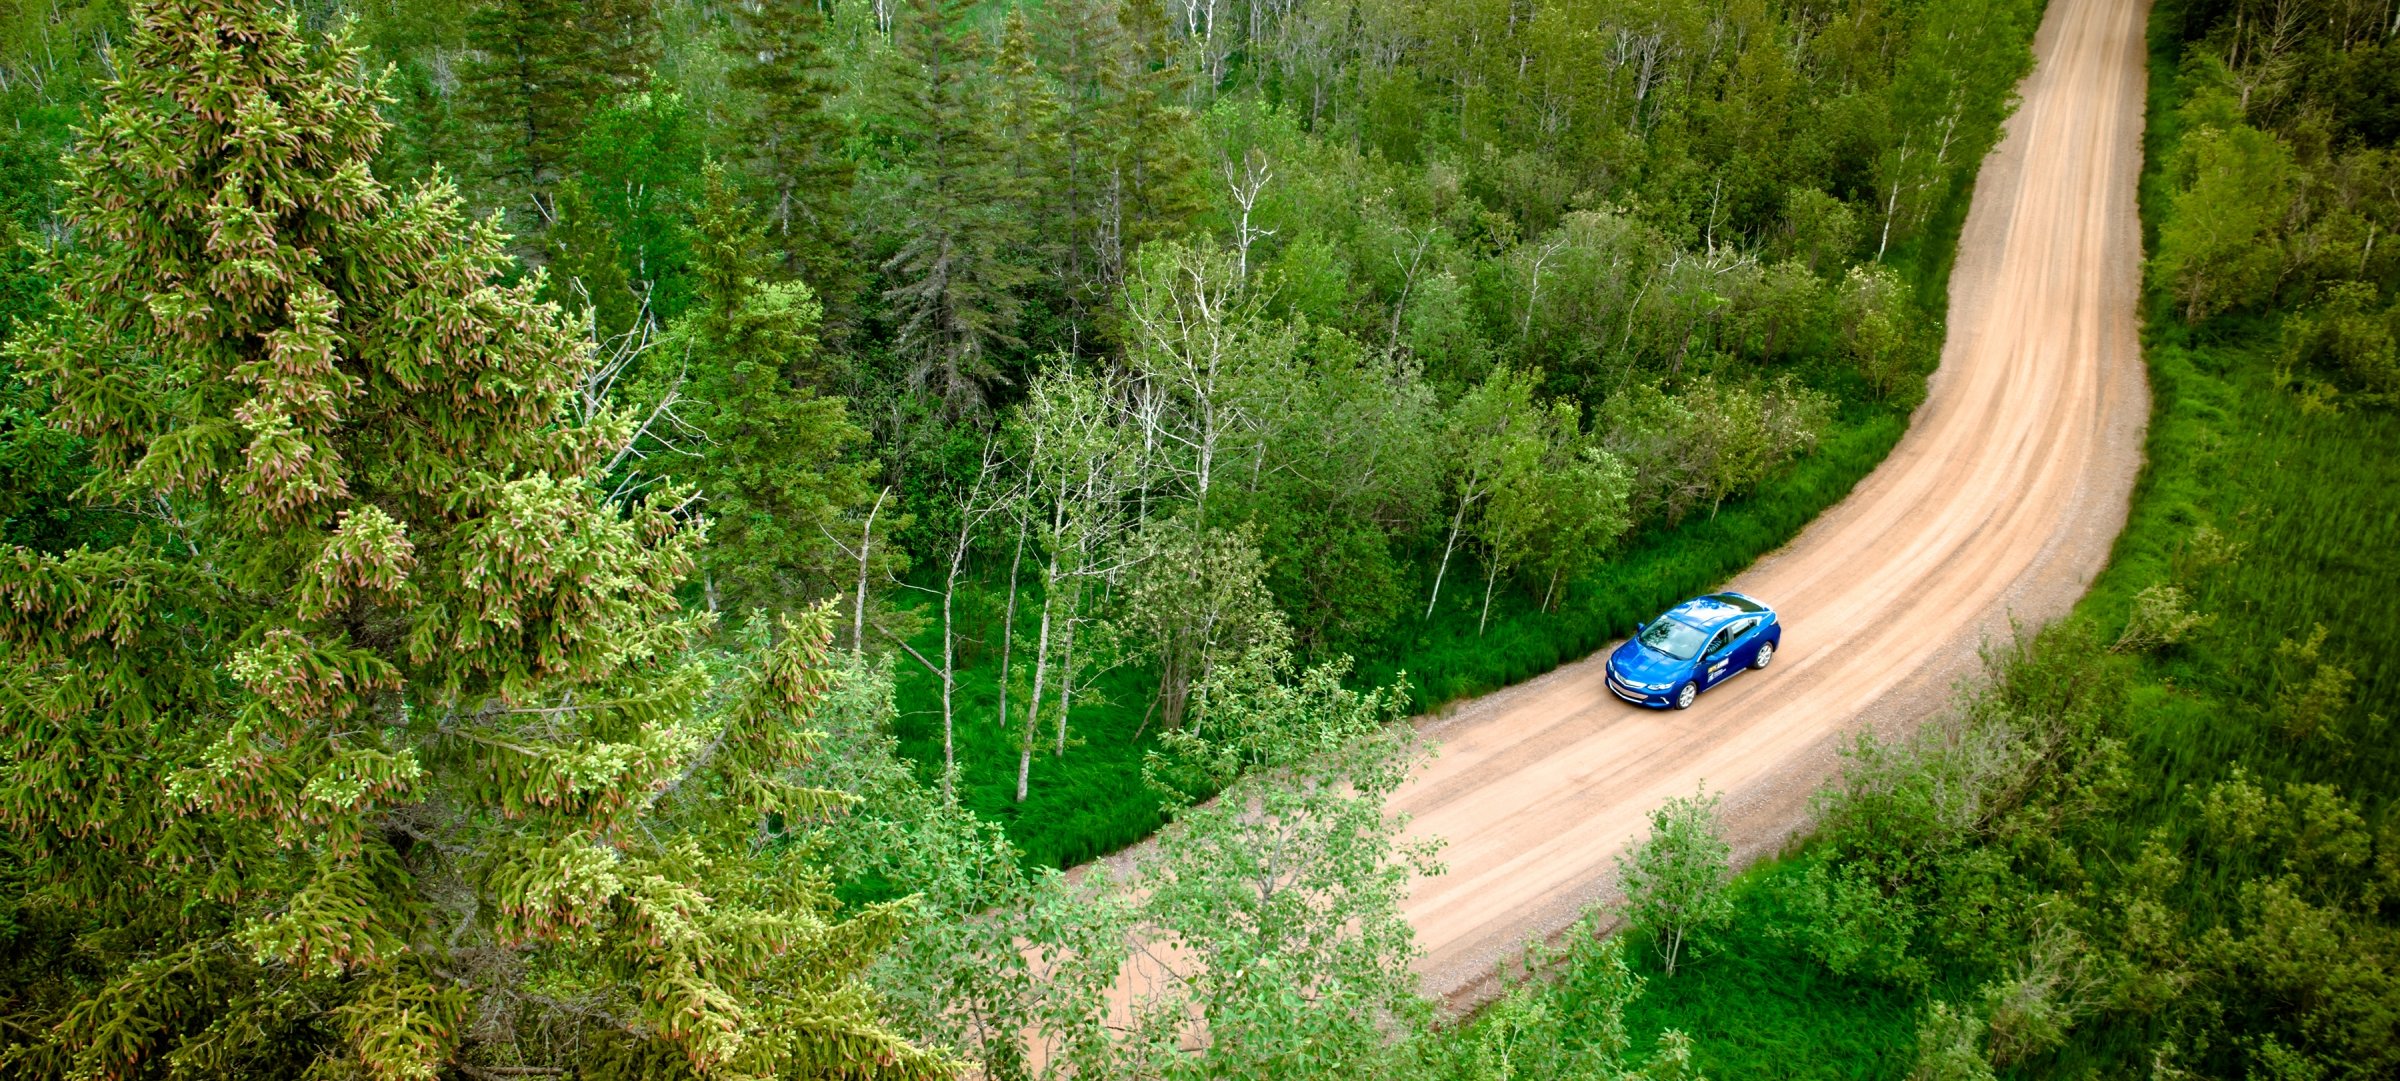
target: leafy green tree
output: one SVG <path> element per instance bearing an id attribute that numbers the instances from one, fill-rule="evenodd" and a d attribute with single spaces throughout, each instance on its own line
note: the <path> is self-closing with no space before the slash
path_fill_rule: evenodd
<path id="1" fill-rule="evenodd" d="M 1893 270 L 1881 264 L 1864 264 L 1852 267 L 1837 288 L 1835 299 L 1836 316 L 1843 349 L 1878 396 L 1889 399 L 1912 387 L 1931 366 L 1940 347 L 1940 334 L 1923 324 L 1906 283 Z"/>
<path id="2" fill-rule="evenodd" d="M 1652 832 L 1629 856 L 1619 856 L 1620 883 L 1625 892 L 1625 913 L 1628 924 L 1648 938 L 1659 955 L 1666 975 L 1672 977 L 1692 945 L 1699 943 L 1731 917 L 1733 909 L 1728 890 L 1732 874 L 1729 846 L 1717 816 L 1722 797 L 1704 794 L 1674 798 L 1651 814 Z"/>
<path id="3" fill-rule="evenodd" d="M 1176 478 L 1204 525 L 1228 464 L 1255 440 L 1261 402 L 1272 395 L 1274 381 L 1291 366 L 1299 341 L 1290 327 L 1266 315 L 1258 295 L 1244 288 L 1232 256 L 1216 248 L 1169 242 L 1144 249 L 1125 291 L 1125 320 L 1130 364 L 1140 380 L 1136 413 L 1145 448 L 1158 447 L 1158 467 Z"/>
<path id="4" fill-rule="evenodd" d="M 1257 524 L 1261 553 L 1268 559 L 1268 586 L 1285 612 L 1297 647 L 1319 660 L 1366 643 L 1410 610 L 1415 577 L 1402 558 L 1402 548 L 1434 524 L 1442 494 L 1442 413 L 1433 387 L 1420 377 L 1414 364 L 1362 346 L 1342 333 L 1327 329 L 1309 339 L 1278 391 L 1259 402 L 1261 435 L 1250 487 L 1224 516 Z"/>
<path id="5" fill-rule="evenodd" d="M 614 229 L 586 193 L 582 181 L 572 178 L 561 183 L 553 196 L 554 224 L 542 241 L 548 260 L 544 299 L 584 318 L 586 332 L 595 343 L 617 343 L 653 314 L 645 310 L 644 298 L 636 291 L 625 266 Z"/>
<path id="6" fill-rule="evenodd" d="M 1541 469 L 1495 496 L 1501 502 L 1522 498 L 1536 510 L 1523 534 L 1529 565 L 1542 574 L 1544 611 L 1564 600 L 1566 585 L 1597 562 L 1634 523 L 1629 506 L 1634 474 L 1630 466 L 1605 450 L 1579 437 L 1554 442 L 1544 457 Z M 1518 496 L 1518 487 L 1530 489 Z"/>
<path id="7" fill-rule="evenodd" d="M 1497 461 L 1493 488 L 1472 530 L 1486 551 L 1487 582 L 1478 625 L 1479 636 L 1486 627 L 1496 581 L 1536 555 L 1556 555 L 1572 562 L 1582 557 L 1553 549 L 1553 545 L 1574 543 L 1585 528 L 1602 528 L 1611 539 L 1625 527 L 1623 508 L 1630 472 L 1617 467 L 1603 478 L 1591 464 L 1580 461 L 1581 438 L 1578 413 L 1573 403 L 1561 400 L 1537 409 L 1519 438 L 1510 440 Z M 1583 483 L 1615 483 L 1614 493 L 1592 493 L 1603 503 L 1615 504 L 1617 523 L 1568 520 L 1578 510 L 1600 511 L 1601 507 L 1579 498 L 1585 493 L 1571 490 Z"/>
<path id="8" fill-rule="evenodd" d="M 1697 1081 L 1691 1041 L 1677 1029 L 1662 1031 L 1646 1061 L 1637 1068 L 1627 1011 L 1641 997 L 1646 981 L 1626 962 L 1624 936 L 1606 933 L 1603 913 L 1595 910 L 1563 934 L 1563 948 L 1537 940 L 1528 943 L 1524 971 L 1542 975 L 1511 987 L 1466 1026 L 1420 1034 L 1400 1054 L 1418 1069 L 1396 1071 L 1394 1076 L 1483 1081 L 1535 1081 L 1553 1078 L 1591 1078 L 1606 1081 Z"/>
<path id="9" fill-rule="evenodd" d="M 2345 281 L 2327 287 L 2323 301 L 2315 310 L 2289 320 L 2284 328 L 2287 360 L 2333 375 L 2365 404 L 2400 403 L 2400 303 L 2384 305 L 2376 287 L 2369 282 Z"/>
<path id="10" fill-rule="evenodd" d="M 1843 266 L 1857 248 L 1860 230 L 1855 211 L 1845 202 L 1817 188 L 1796 188 L 1787 194 L 1783 210 L 1784 228 L 1791 255 L 1798 260 L 1813 274 L 1822 274 Z"/>
<path id="11" fill-rule="evenodd" d="M 1449 488 L 1455 505 L 1424 618 L 1432 618 L 1447 568 L 1460 536 L 1468 529 L 1470 511 L 1479 514 L 1505 479 L 1532 468 L 1546 442 L 1542 428 L 1550 413 L 1535 403 L 1534 388 L 1541 380 L 1538 372 L 1525 373 L 1498 367 L 1479 385 L 1455 402 L 1445 425 L 1451 455 Z M 1487 544 L 1498 539 L 1497 533 L 1514 527 L 1504 525 L 1487 531 Z"/>
<path id="12" fill-rule="evenodd" d="M 150 512 L 149 524 L 113 547 L 0 554 L 0 657 L 1 821 L 23 904 L 80 944 L 8 1029 L 10 1072 L 25 1076 L 359 1076 L 392 1081 L 495 1069 L 679 1076 L 935 1076 L 950 1064 L 886 1032 L 856 978 L 900 918 L 889 905 L 843 922 L 817 876 L 764 832 L 835 809 L 839 797 L 791 782 L 816 743 L 807 720 L 823 689 L 824 616 L 758 626 L 735 654 L 701 658 L 674 596 L 703 539 L 674 492 L 614 506 L 590 481 L 632 426 L 614 411 L 583 424 L 571 406 L 591 357 L 573 322 L 533 300 L 538 280 L 505 282 L 501 232 L 469 221 L 447 187 L 390 192 L 369 168 L 385 127 L 354 47 L 340 38 L 312 48 L 287 10 L 263 0 L 168 0 L 140 5 L 113 84 L 67 167 L 65 217 L 80 242 L 52 253 L 53 314 L 10 350 L 51 382 L 56 420 L 89 442 L 98 476 L 88 491 Z"/>
<path id="13" fill-rule="evenodd" d="M 1251 682 L 1255 699 L 1228 685 L 1208 697 L 1218 733 L 1235 734 L 1265 772 L 1211 803 L 1185 808 L 1133 883 L 1144 898 L 1136 931 L 1160 984 L 1142 1011 L 1127 1061 L 1174 1077 L 1375 1077 L 1389 1033 L 1425 1024 L 1429 1008 L 1412 967 L 1413 934 L 1399 907 L 1412 877 L 1437 872 L 1432 843 L 1403 841 L 1404 817 L 1387 814 L 1384 802 L 1420 761 L 1408 728 L 1385 723 L 1406 698 L 1398 688 L 1363 694 L 1340 687 L 1338 670 L 1291 687 L 1260 685 L 1253 667 L 1220 669 L 1229 682 Z M 1199 1054 L 1181 1050 L 1196 1017 L 1209 1037 Z M 1221 714 L 1227 710 L 1251 711 L 1240 721 Z M 1344 721 L 1368 720 L 1366 732 Z"/>
<path id="14" fill-rule="evenodd" d="M 1981 1046 L 1986 1023 L 1970 1009 L 1937 1000 L 1929 1005 L 1918 1029 L 1916 1061 L 1908 1076 L 1910 1081 L 1991 1081 L 1996 1075 Z"/>
<path id="15" fill-rule="evenodd" d="M 2196 323 L 2218 312 L 2265 299 L 2273 291 L 2283 265 L 2279 234 L 2292 203 L 2295 166 L 2291 151 L 2273 135 L 2239 124 L 2198 132 L 2184 139 L 2170 172 L 2176 184 L 2149 269 L 2179 303 L 2184 321 Z"/>
<path id="16" fill-rule="evenodd" d="M 1041 598 L 1029 691 L 1020 708 L 1017 802 L 1027 797 L 1045 685 L 1056 687 L 1054 753 L 1064 756 L 1076 666 L 1074 638 L 1086 601 L 1085 588 L 1094 578 L 1113 578 L 1123 564 L 1122 540 L 1134 521 L 1135 504 L 1126 496 L 1147 486 L 1151 476 L 1141 459 L 1137 441 L 1125 429 L 1118 404 L 1123 390 L 1112 378 L 1083 376 L 1062 358 L 1036 377 L 1012 425 L 1011 438 L 1023 449 L 1026 477 L 1016 512 L 1039 547 Z"/>
<path id="17" fill-rule="evenodd" d="M 1198 523 L 1196 514 L 1187 513 L 1156 520 L 1144 526 L 1138 566 L 1117 603 L 1121 614 L 1115 622 L 1133 653 L 1154 663 L 1160 675 L 1155 703 L 1165 732 L 1181 729 L 1190 695 L 1218 665 L 1257 650 L 1287 650 L 1290 636 L 1282 614 L 1264 584 L 1265 570 L 1254 540 L 1255 530 L 1210 529 Z"/>
<path id="18" fill-rule="evenodd" d="M 845 400 L 824 393 L 842 380 L 837 365 L 823 356 L 816 335 L 822 309 L 804 282 L 775 280 L 766 227 L 743 201 L 721 165 L 706 168 L 695 258 L 701 303 L 666 334 L 654 362 L 676 364 L 687 374 L 690 404 L 680 410 L 681 419 L 699 432 L 691 467 L 666 462 L 663 471 L 700 488 L 711 523 L 711 544 L 701 557 L 711 607 L 787 609 L 837 593 L 843 570 L 836 536 L 847 528 L 842 517 L 872 499 L 858 454 L 866 435 L 848 420 Z"/>
<path id="19" fill-rule="evenodd" d="M 1638 514 L 1662 512 L 1673 523 L 1705 503 L 1713 515 L 1726 499 L 1751 491 L 1791 458 L 1810 451 L 1833 414 L 1831 398 L 1795 383 L 1787 376 L 1756 388 L 1705 378 L 1694 381 L 1681 395 L 1670 395 L 1653 385 L 1638 385 L 1624 389 L 1603 404 L 1598 425 L 1602 446 L 1632 466 L 1635 474 L 1632 503 Z"/>
<path id="20" fill-rule="evenodd" d="M 1875 256 L 1880 260 L 1893 244 L 1913 236 L 1998 137 L 2001 125 L 2014 103 L 2012 89 L 2032 66 L 2029 31 L 2038 8 L 2024 0 L 1964 0 L 1920 7 L 1912 13 L 1884 102 L 1889 124 L 1874 170 L 1881 218 Z"/>
<path id="21" fill-rule="evenodd" d="M 591 110 L 569 160 L 573 175 L 557 187 L 577 186 L 597 235 L 604 235 L 625 280 L 651 316 L 663 322 L 674 319 L 693 303 L 692 223 L 701 195 L 699 188 L 705 157 L 704 117 L 680 95 L 662 90 L 627 93 Z M 554 189 L 550 223 L 564 217 Z"/>

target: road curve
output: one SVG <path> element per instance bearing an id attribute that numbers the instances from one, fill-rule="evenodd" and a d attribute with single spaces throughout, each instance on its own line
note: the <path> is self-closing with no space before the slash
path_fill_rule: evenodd
<path id="1" fill-rule="evenodd" d="M 1738 676 L 1685 712 L 1646 712 L 1616 701 L 1601 684 L 1606 651 L 1419 723 L 1440 753 L 1391 803 L 1416 837 L 1442 838 L 1447 874 L 1417 882 L 1404 908 L 1418 935 L 1426 991 L 1465 1006 L 1491 989 L 1490 975 L 1530 937 L 1555 934 L 1613 891 L 1615 857 L 1644 832 L 1649 810 L 1702 784 L 1722 793 L 1739 860 L 1773 853 L 1806 822 L 1808 796 L 1837 768 L 1836 746 L 1863 726 L 1891 730 L 1943 709 L 1987 642 L 2066 612 L 2100 569 L 2125 518 L 2149 407 L 2135 324 L 2141 246 L 2135 205 L 2144 99 L 2144 0 L 2051 0 L 2035 42 L 2037 61 L 2001 143 L 1981 169 L 1951 283 L 1948 336 L 1926 400 L 1892 455 L 1842 502 L 1730 585 L 1778 606 L 1787 630 L 1773 669 Z"/>

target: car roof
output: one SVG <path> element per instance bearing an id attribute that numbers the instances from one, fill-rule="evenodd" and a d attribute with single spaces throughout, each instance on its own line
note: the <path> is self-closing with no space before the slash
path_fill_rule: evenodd
<path id="1" fill-rule="evenodd" d="M 1744 595 L 1730 592 L 1721 592 L 1692 599 L 1677 606 L 1667 614 L 1699 630 L 1711 630 L 1738 617 L 1769 611 L 1766 605 Z"/>

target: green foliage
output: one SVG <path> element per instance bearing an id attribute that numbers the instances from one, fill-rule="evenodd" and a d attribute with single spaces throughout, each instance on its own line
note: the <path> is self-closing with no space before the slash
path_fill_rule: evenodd
<path id="1" fill-rule="evenodd" d="M 1863 265 L 1852 268 L 1837 290 L 1837 321 L 1844 350 L 1879 397 L 1889 398 L 1907 388 L 1916 388 L 1938 359 L 1942 335 L 1924 319 L 1912 299 L 1907 285 L 1887 266 Z"/>
<path id="2" fill-rule="evenodd" d="M 1161 836 L 1158 850 L 1132 884 L 1144 898 L 1140 931 L 1147 954 L 1164 957 L 1161 989 L 1140 1010 L 1163 1031 L 1149 1040 L 1153 1056 L 1164 1051 L 1163 1075 L 1185 1077 L 1373 1077 L 1390 1033 L 1424 1026 L 1430 1007 L 1419 995 L 1412 930 L 1399 909 L 1411 878 L 1437 872 L 1434 842 L 1401 840 L 1406 817 L 1386 814 L 1385 801 L 1421 759 L 1405 726 L 1388 726 L 1304 762 L 1278 754 L 1288 765 L 1265 771 L 1211 803 L 1187 808 Z M 1312 692 L 1272 707 L 1310 733 L 1342 715 L 1384 713 L 1323 679 Z M 1185 1055 L 1175 1039 L 1195 1017 L 1209 1036 L 1199 1055 Z"/>
<path id="3" fill-rule="evenodd" d="M 2388 406 L 2400 401 L 2400 300 L 2378 309 L 2378 289 L 2368 282 L 2337 282 L 2327 288 L 2323 302 L 2309 314 L 2292 317 L 2285 323 L 2286 362 L 2300 369 L 2295 376 L 2311 371 L 2329 375 L 2362 404 Z"/>
<path id="4" fill-rule="evenodd" d="M 836 88 L 821 43 L 825 22 L 818 4 L 801 0 L 752 0 L 731 9 L 734 24 L 723 45 L 732 63 L 726 80 L 734 95 L 731 130 L 744 172 L 760 195 L 786 271 L 836 296 L 845 296 L 850 274 L 841 252 L 847 233 L 847 201 L 856 166 L 840 152 L 848 127 L 828 106 Z"/>
<path id="5" fill-rule="evenodd" d="M 2161 229 L 2151 274 L 2179 300 L 2183 319 L 2194 323 L 2226 309 L 2254 304 L 2270 296 L 2283 266 L 2279 232 L 2288 211 L 2296 166 L 2286 148 L 2271 135 L 2237 123 L 2227 128 L 2201 128 L 2183 139 L 2171 173 L 2179 191 Z"/>
<path id="6" fill-rule="evenodd" d="M 826 780 L 863 797 L 860 813 L 832 827 L 837 849 L 871 857 L 852 865 L 915 893 L 933 911 L 908 934 L 878 973 L 908 1029 L 929 1042 L 951 1046 L 995 1077 L 1069 1076 L 1258 1077 L 1388 1076 L 1393 1036 L 1424 1029 L 1430 1009 L 1417 995 L 1409 928 L 1398 909 L 1409 877 L 1430 870 L 1431 847 L 1399 840 L 1406 821 L 1386 816 L 1383 800 L 1419 760 L 1407 730 L 1390 724 L 1398 693 L 1359 694 L 1341 687 L 1340 672 L 1219 672 L 1208 711 L 1179 747 L 1184 766 L 1225 779 L 1238 763 L 1260 771 L 1211 805 L 1184 805 L 1156 848 L 1125 880 L 1103 872 L 1073 882 L 1051 871 L 1028 877 L 994 831 L 914 782 L 875 729 L 889 714 L 888 698 L 855 729 L 837 719 Z"/>
<path id="7" fill-rule="evenodd" d="M 1644 1002 L 1649 981 L 1627 960 L 1624 938 L 1607 934 L 1602 918 L 1596 914 L 1564 932 L 1564 950 L 1539 941 L 1528 943 L 1528 969 L 1556 975 L 1514 986 L 1458 1028 L 1421 1033 L 1399 1050 L 1404 1065 L 1389 1076 L 1446 1081 L 1510 1081 L 1514 1079 L 1595 1078 L 1611 1081 L 1666 1081 L 1704 1076 L 1693 1040 L 1677 1029 L 1661 1031 L 1646 1061 L 1633 1052 L 1637 1022 L 1628 1017 Z"/>
<path id="8" fill-rule="evenodd" d="M 884 293 L 897 323 L 896 351 L 906 359 L 908 385 L 927 388 L 953 413 L 981 405 L 991 384 L 1002 377 L 1001 356 L 1024 343 L 1018 332 L 1023 309 L 1022 288 L 1033 280 L 1033 271 L 1019 262 L 1019 251 L 1032 234 L 1021 206 L 1027 195 L 1017 176 L 1004 166 L 1003 149 L 989 122 L 988 80 L 981 68 L 987 45 L 964 0 L 908 0 L 893 30 L 897 58 L 914 85 L 895 105 L 895 128 L 907 144 L 914 171 L 893 209 L 907 216 L 909 238 L 881 266 L 893 284 Z"/>
<path id="9" fill-rule="evenodd" d="M 1971 1011 L 1963 1011 L 1946 1002 L 1937 1001 L 1930 1004 L 1918 1031 L 1916 1064 L 1908 1075 L 1909 1081 L 1993 1081 L 1995 1075 L 1980 1046 L 1984 1035 L 1985 1023 Z"/>
<path id="10" fill-rule="evenodd" d="M 1186 705 L 1198 686 L 1205 713 L 1208 680 L 1221 666 L 1254 662 L 1288 651 L 1289 632 L 1263 583 L 1264 569 L 1255 545 L 1241 532 L 1200 527 L 1194 513 L 1153 522 L 1145 528 L 1139 566 L 1116 605 L 1120 615 L 1111 628 L 1126 636 L 1129 651 L 1154 665 L 1159 673 L 1160 724 L 1171 734 L 1182 728 Z"/>
<path id="11" fill-rule="evenodd" d="M 1598 422 L 1603 447 L 1623 458 L 1634 470 L 1633 506 L 1643 515 L 1662 514 L 1671 524 L 1705 503 L 1713 517 L 1727 499 L 1750 492 L 1788 461 L 1814 448 L 1832 413 L 1832 402 L 1824 395 L 1786 379 L 1756 389 L 1704 379 L 1673 396 L 1654 386 L 1635 386 L 1609 399 Z"/>
<path id="12" fill-rule="evenodd" d="M 0 800 L 22 925 L 71 939 L 75 964 L 30 977 L 8 1031 L 8 1069 L 29 1076 L 435 1076 L 457 1065 L 732 1076 L 933 1076 L 951 1066 L 883 1030 L 856 977 L 900 927 L 893 905 L 842 918 L 807 865 L 756 843 L 763 823 L 830 813 L 840 797 L 792 783 L 817 742 L 806 721 L 824 687 L 824 615 L 760 624 L 732 653 L 701 655 L 674 595 L 702 542 L 673 491 L 614 505 L 592 483 L 633 429 L 622 412 L 578 409 L 592 355 L 573 323 L 533 299 L 539 279 L 503 283 L 502 234 L 466 220 L 447 186 L 391 192 L 368 167 L 385 129 L 355 47 L 339 37 L 314 47 L 271 5 L 243 0 L 178 0 L 143 5 L 101 109 L 66 163 L 63 216 L 79 240 L 46 253 L 55 302 L 9 354 L 48 381 L 52 421 L 86 440 L 96 474 L 85 490 L 152 516 L 118 543 L 54 554 L 18 547 L 0 557 L 8 753 Z"/>
<path id="13" fill-rule="evenodd" d="M 580 189 L 582 208 L 590 212 L 592 236 L 604 239 L 594 253 L 614 254 L 621 275 L 655 319 L 673 320 L 695 301 L 693 241 L 702 229 L 703 194 L 695 183 L 702 176 L 704 129 L 692 106 L 679 95 L 660 91 L 627 94 L 589 111 L 570 158 L 570 174 L 551 197 L 546 221 L 555 224 L 566 212 L 558 197 L 569 184 Z"/>
<path id="14" fill-rule="evenodd" d="M 1650 939 L 1659 954 L 1667 976 L 1673 977 L 1679 960 L 1707 949 L 1710 935 L 1730 918 L 1733 908 L 1725 887 L 1731 876 L 1731 849 L 1716 818 L 1722 797 L 1703 794 L 1672 799 L 1651 814 L 1652 830 L 1647 838 L 1619 862 L 1620 883 L 1625 892 L 1625 915 L 1628 925 Z"/>
<path id="15" fill-rule="evenodd" d="M 494 0 L 479 5 L 466 18 L 466 39 L 474 51 L 461 73 L 462 115 L 471 127 L 475 159 L 471 173 L 487 185 L 492 201 L 528 216 L 518 229 L 538 228 L 549 220 L 546 199 L 578 142 L 586 117 L 616 92 L 641 85 L 658 45 L 651 5 L 625 0 L 581 4 L 555 0 Z"/>
<path id="16" fill-rule="evenodd" d="M 712 544 L 701 560 L 712 608 L 785 610 L 839 592 L 845 512 L 864 507 L 871 499 L 856 453 L 866 436 L 848 420 L 844 400 L 824 393 L 842 374 L 820 351 L 817 333 L 823 309 L 804 282 L 776 281 L 762 223 L 740 201 L 722 167 L 711 164 L 705 173 L 694 265 L 699 304 L 668 330 L 650 361 L 654 367 L 676 366 L 671 394 L 691 399 L 676 416 L 698 434 L 697 445 L 650 468 L 701 489 L 712 521 Z"/>

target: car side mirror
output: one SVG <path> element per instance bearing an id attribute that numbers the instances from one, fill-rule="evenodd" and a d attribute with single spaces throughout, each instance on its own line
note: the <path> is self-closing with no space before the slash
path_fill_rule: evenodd
<path id="1" fill-rule="evenodd" d="M 1643 633 L 1647 625 L 1646 621 L 1638 621 L 1633 631 L 1633 635 L 1637 637 Z"/>

